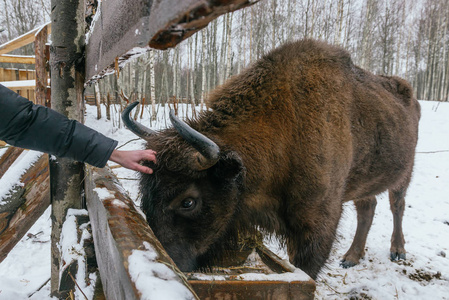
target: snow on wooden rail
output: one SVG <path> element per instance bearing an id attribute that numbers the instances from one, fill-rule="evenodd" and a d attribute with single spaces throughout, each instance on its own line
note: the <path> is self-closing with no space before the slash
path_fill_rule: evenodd
<path id="1" fill-rule="evenodd" d="M 133 202 L 123 189 L 117 179 L 108 168 L 102 169 L 86 166 L 86 198 L 95 246 L 97 261 L 104 292 L 107 299 L 198 299 L 182 273 L 166 253 L 148 225 L 144 217 L 135 207 Z"/>
<path id="2" fill-rule="evenodd" d="M 8 164 L 15 159 L 17 161 L 4 172 L 4 176 L 0 180 L 0 187 L 2 191 L 0 193 L 0 263 L 5 258 L 9 252 L 20 240 L 42 214 L 50 204 L 50 185 L 48 165 L 48 156 L 32 151 L 11 150 L 9 154 L 5 153 L 0 161 L 0 168 L 3 163 Z"/>
<path id="3" fill-rule="evenodd" d="M 24 150 L 25 149 L 13 147 L 9 147 L 5 152 L 0 158 L 0 180 L 2 177 L 6 172 L 9 168 L 20 155 Z"/>

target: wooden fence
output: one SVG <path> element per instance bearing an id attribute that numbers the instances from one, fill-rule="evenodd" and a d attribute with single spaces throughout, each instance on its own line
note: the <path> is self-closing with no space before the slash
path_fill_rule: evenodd
<path id="1" fill-rule="evenodd" d="M 59 41 L 56 30 L 61 24 L 52 23 L 55 33 L 53 43 L 57 43 L 50 59 L 52 70 L 52 108 L 66 110 L 62 104 L 68 103 L 76 109 L 83 105 L 75 104 L 83 99 L 84 84 L 90 84 L 132 56 L 133 47 L 151 47 L 162 49 L 172 47 L 205 26 L 212 20 L 222 14 L 253 4 L 252 0 L 137 0 L 110 0 L 101 2 L 101 18 L 96 20 L 87 35 L 89 41 L 84 52 L 76 54 L 85 58 L 85 68 L 74 67 L 76 71 L 66 75 L 61 66 L 66 63 L 63 51 L 74 45 L 74 40 Z M 178 269 L 162 247 L 143 217 L 136 210 L 133 203 L 110 171 L 86 166 L 84 178 L 87 207 L 92 230 L 96 259 L 103 289 L 95 293 L 94 299 L 140 299 L 146 294 L 141 284 L 142 280 L 149 282 L 162 275 L 157 272 L 144 272 L 135 277 L 130 271 L 129 257 L 136 251 L 145 251 L 153 253 L 152 259 L 147 259 L 148 266 L 159 264 L 165 267 L 170 283 L 179 286 L 183 294 L 176 299 L 198 299 L 197 291 L 204 298 L 229 297 L 238 298 L 239 292 L 250 293 L 240 283 L 223 285 L 217 294 L 211 294 L 210 283 L 200 284 L 195 288 Z M 59 162 L 52 161 L 50 165 L 50 180 L 48 173 L 48 157 L 42 156 L 25 172 L 15 192 L 17 200 L 11 200 L 8 207 L 0 207 L 0 253 L 7 253 L 39 216 L 48 205 L 51 193 L 53 206 L 52 219 L 65 219 L 71 204 L 60 206 L 59 202 L 65 202 L 65 198 L 59 199 L 57 194 L 72 194 L 80 204 L 83 193 L 78 183 L 67 189 L 72 184 L 69 175 L 58 176 L 61 168 L 54 171 Z M 62 259 L 60 251 L 57 247 L 60 241 L 53 238 L 61 236 L 52 232 L 52 289 L 52 295 L 64 300 L 69 296 L 76 283 L 74 277 L 62 275 L 70 273 L 70 264 Z M 314 282 L 307 279 L 296 284 L 289 282 L 276 282 L 282 288 L 280 293 L 274 293 L 268 286 L 274 282 L 264 282 L 266 293 L 260 295 L 277 295 L 278 299 L 313 299 Z M 36 102 L 45 104 L 47 100 L 47 81 L 45 67 L 47 55 L 42 42 L 36 42 L 36 83 L 35 88 Z M 76 19 L 76 25 L 84 31 L 85 18 L 74 9 L 65 11 L 64 18 L 51 18 L 60 22 L 72 22 Z M 11 148 L 0 159 L 0 169 L 9 167 L 21 150 Z M 84 0 L 60 0 L 58 5 L 83 7 Z M 16 42 L 0 46 L 0 55 L 7 54 Z M 50 28 L 48 24 L 33 32 L 47 34 Z M 261 286 L 251 286 L 251 293 L 258 293 Z M 21 44 L 32 40 L 28 36 L 19 39 Z M 293 266 L 287 266 L 283 272 L 291 271 Z M 74 76 L 72 81 L 63 78 L 67 76 Z M 225 290 L 231 287 L 232 295 Z M 74 86 L 75 93 L 68 92 Z M 72 82 L 72 86 L 68 87 L 67 82 Z M 33 90 L 24 88 L 28 93 Z M 23 218 L 30 215 L 34 218 Z"/>
<path id="2" fill-rule="evenodd" d="M 49 58 L 49 47 L 47 44 L 47 38 L 51 31 L 51 24 L 49 23 L 32 30 L 6 43 L 0 45 L 0 63 L 23 64 L 27 64 L 34 67 L 29 69 L 9 68 L 0 68 L 0 84 L 5 86 L 18 93 L 22 96 L 36 103 L 49 106 L 50 94 L 50 86 L 47 66 Z M 35 52 L 34 56 L 15 55 L 7 54 L 31 43 L 34 43 Z"/>
<path id="3" fill-rule="evenodd" d="M 21 95 L 22 96 L 34 102 L 35 100 L 35 70 L 30 70 L 7 68 L 0 68 L 0 83 Z"/>

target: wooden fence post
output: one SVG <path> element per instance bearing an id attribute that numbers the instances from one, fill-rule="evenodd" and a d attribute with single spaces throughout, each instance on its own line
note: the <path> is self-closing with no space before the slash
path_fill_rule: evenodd
<path id="1" fill-rule="evenodd" d="M 83 57 L 84 41 L 84 0 L 51 0 L 52 10 L 52 44 L 50 50 L 51 80 L 52 84 L 51 95 L 51 107 L 71 119 L 82 121 L 83 115 L 84 65 Z M 74 162 L 69 159 L 50 159 L 51 194 L 52 204 L 52 232 L 51 236 L 52 250 L 51 283 L 51 295 L 65 299 L 68 291 L 61 291 L 58 287 L 67 285 L 60 282 L 59 271 L 61 264 L 61 254 L 58 248 L 62 226 L 64 222 L 69 208 L 82 208 L 81 192 L 83 175 L 83 164 Z"/>
<path id="2" fill-rule="evenodd" d="M 41 105 L 46 106 L 46 101 L 48 81 L 47 75 L 46 64 L 46 45 L 48 34 L 47 26 L 43 26 L 36 34 L 35 45 L 35 65 L 36 75 L 35 98 L 35 103 Z"/>

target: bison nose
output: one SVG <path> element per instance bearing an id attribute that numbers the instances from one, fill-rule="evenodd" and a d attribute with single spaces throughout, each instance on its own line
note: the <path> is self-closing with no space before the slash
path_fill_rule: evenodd
<path id="1" fill-rule="evenodd" d="M 197 265 L 196 260 L 194 260 L 181 258 L 179 259 L 173 259 L 175 263 L 182 272 L 191 272 L 197 269 Z"/>
<path id="2" fill-rule="evenodd" d="M 191 272 L 197 269 L 197 261 L 195 255 L 189 252 L 187 247 L 177 245 L 175 246 L 169 246 L 165 247 L 165 249 L 167 253 L 172 259 L 179 269 L 183 272 Z"/>

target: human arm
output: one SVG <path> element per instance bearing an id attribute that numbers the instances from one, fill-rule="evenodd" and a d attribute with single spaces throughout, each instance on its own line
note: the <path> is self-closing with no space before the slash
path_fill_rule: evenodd
<path id="1" fill-rule="evenodd" d="M 152 170 L 145 166 L 140 165 L 140 161 L 145 160 L 156 161 L 155 152 L 151 150 L 142 150 L 126 151 L 114 150 L 118 142 L 74 120 L 71 120 L 51 109 L 34 104 L 27 99 L 1 85 L 0 86 L 0 139 L 5 141 L 14 146 L 36 150 L 90 164 L 97 167 L 104 167 L 109 159 L 129 169 L 151 174 Z"/>
<path id="2" fill-rule="evenodd" d="M 104 167 L 109 159 L 125 167 L 133 170 L 151 174 L 152 170 L 145 166 L 140 165 L 140 161 L 145 160 L 156 161 L 155 152 L 151 150 L 122 151 L 113 149 L 117 146 L 117 141 L 113 140 L 90 128 L 74 120 L 70 120 L 64 116 L 48 108 L 34 104 L 25 98 L 0 85 L 0 139 L 5 141 L 14 146 L 36 150 L 87 163 L 99 167 Z"/>
<path id="3" fill-rule="evenodd" d="M 61 157 L 66 157 L 75 160 L 88 163 L 94 166 L 100 167 L 104 167 L 107 161 L 118 142 L 105 136 L 98 132 L 83 125 L 75 120 L 71 120 L 55 111 L 39 105 L 35 105 L 27 99 L 0 85 L 0 139 L 5 141 L 14 146 L 41 151 Z"/>

